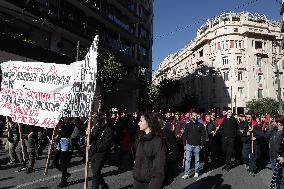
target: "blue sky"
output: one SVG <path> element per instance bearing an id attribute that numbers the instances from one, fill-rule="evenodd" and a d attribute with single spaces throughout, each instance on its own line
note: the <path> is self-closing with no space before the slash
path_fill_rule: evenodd
<path id="1" fill-rule="evenodd" d="M 233 10 L 233 12 L 240 12 L 244 11 L 255 12 L 267 15 L 269 19 L 276 20 L 281 20 L 280 13 L 280 7 L 279 0 L 260 0 L 244 7 L 242 5 L 256 0 L 154 0 L 154 23 L 153 30 L 154 28 L 153 45 L 153 63 L 152 67 L 155 71 L 159 63 L 168 55 L 177 51 L 182 48 L 196 36 L 196 30 L 205 22 L 202 22 L 186 29 L 179 31 L 175 31 L 179 29 L 204 19 L 211 18 L 229 10 Z M 164 34 L 166 36 L 155 39 L 154 38 Z M 234 9 L 240 6 L 242 8 Z M 170 32 L 174 32 L 171 35 Z"/>

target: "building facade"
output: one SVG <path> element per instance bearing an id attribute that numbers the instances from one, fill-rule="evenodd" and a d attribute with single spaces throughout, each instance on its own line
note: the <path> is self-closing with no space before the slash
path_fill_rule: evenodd
<path id="1" fill-rule="evenodd" d="M 78 59 L 83 59 L 95 35 L 99 35 L 99 62 L 109 54 L 113 54 L 116 61 L 120 63 L 122 68 L 125 72 L 125 78 L 119 84 L 119 89 L 114 95 L 110 95 L 106 102 L 107 107 L 125 108 L 133 112 L 136 108 L 136 100 L 139 95 L 139 90 L 137 87 L 142 77 L 152 77 L 144 73 L 151 73 L 152 59 L 153 13 L 153 0 L 140 1 L 136 0 L 112 0 L 108 1 L 102 0 L 27 0 L 20 1 L 8 0 L 2 0 L 0 4 L 0 62 L 11 60 L 51 62 L 68 64 Z"/>
<path id="2" fill-rule="evenodd" d="M 283 75 L 283 50 L 281 47 L 281 39 L 284 37 L 280 30 L 280 23 L 274 21 L 268 20 L 265 15 L 254 14 L 246 12 L 240 13 L 226 13 L 207 21 L 204 25 L 199 28 L 196 38 L 178 52 L 167 57 L 159 66 L 157 71 L 153 75 L 153 82 L 157 84 L 165 78 L 179 79 L 180 83 L 180 88 L 176 95 L 172 100 L 173 105 L 180 105 L 186 97 L 190 95 L 198 97 L 198 103 L 200 107 L 205 110 L 214 110 L 218 113 L 229 108 L 233 108 L 234 112 L 241 113 L 245 111 L 247 102 L 255 99 L 269 97 L 276 99 L 278 94 L 276 64 L 280 71 L 280 78 L 281 84 L 284 80 Z M 283 89 L 279 91 L 283 100 L 284 95 L 284 89 L 282 85 Z"/>

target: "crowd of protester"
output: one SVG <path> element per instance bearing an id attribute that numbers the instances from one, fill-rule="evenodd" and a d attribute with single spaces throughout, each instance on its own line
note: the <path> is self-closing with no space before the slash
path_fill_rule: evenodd
<path id="1" fill-rule="evenodd" d="M 232 110 L 224 111 L 219 115 L 212 113 L 201 113 L 194 111 L 182 113 L 168 111 L 166 112 L 130 113 L 115 110 L 111 111 L 102 111 L 92 114 L 92 130 L 86 133 L 88 118 L 64 118 L 60 120 L 56 128 L 56 132 L 51 128 L 36 127 L 29 125 L 22 125 L 24 146 L 20 141 L 19 125 L 13 122 L 11 118 L 1 117 L 0 122 L 0 137 L 5 134 L 7 138 L 6 143 L 1 145 L 5 148 L 9 158 L 9 165 L 19 165 L 17 172 L 32 173 L 37 160 L 46 154 L 47 146 L 51 143 L 53 132 L 56 136 L 53 155 L 52 166 L 63 173 L 58 187 L 68 187 L 68 179 L 71 175 L 68 171 L 68 167 L 74 156 L 74 148 L 81 157 L 81 162 L 86 163 L 86 149 L 90 150 L 90 158 L 92 174 L 92 188 L 109 188 L 101 173 L 102 168 L 106 163 L 116 165 L 120 171 L 133 170 L 133 189 L 158 189 L 170 184 L 180 173 L 184 172 L 182 178 L 199 177 L 201 173 L 208 171 L 214 167 L 224 165 L 223 169 L 229 172 L 233 168 L 242 164 L 252 177 L 264 168 L 269 167 L 274 171 L 277 164 L 281 165 L 284 161 L 283 131 L 284 121 L 283 115 L 277 115 L 273 116 L 268 114 L 257 116 L 250 111 L 243 115 L 234 115 Z M 281 166 L 279 170 L 279 176 L 276 181 L 278 188 L 284 189 L 284 170 Z M 90 134 L 90 145 L 86 146 L 86 134 Z"/>

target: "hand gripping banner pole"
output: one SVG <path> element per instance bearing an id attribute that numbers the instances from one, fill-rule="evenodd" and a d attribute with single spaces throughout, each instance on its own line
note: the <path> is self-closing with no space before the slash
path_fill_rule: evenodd
<path id="1" fill-rule="evenodd" d="M 20 138 L 20 142 L 22 151 L 23 160 L 25 163 L 26 159 L 25 147 L 23 135 L 22 124 L 20 123 L 18 123 L 19 134 Z"/>
<path id="2" fill-rule="evenodd" d="M 53 131 L 52 138 L 52 139 L 49 145 L 48 152 L 48 156 L 46 162 L 44 174 L 46 176 L 48 174 L 48 170 L 49 164 L 51 157 L 54 146 L 55 140 L 55 136 L 56 138 L 58 128 L 57 125 L 56 125 Z"/>
<path id="3" fill-rule="evenodd" d="M 6 115 L 6 122 L 8 131 L 7 134 L 8 140 L 10 137 L 10 123 L 8 121 L 8 117 Z"/>
<path id="4" fill-rule="evenodd" d="M 254 139 L 253 141 L 254 136 L 252 132 L 251 135 L 252 135 L 251 148 L 251 153 L 254 154 Z"/>
<path id="5" fill-rule="evenodd" d="M 89 117 L 88 124 L 86 132 L 87 137 L 86 152 L 86 157 L 85 172 L 85 176 L 84 189 L 88 189 L 88 180 L 89 164 L 89 155 L 90 139 L 91 127 L 91 123 L 92 117 L 90 113 Z"/>

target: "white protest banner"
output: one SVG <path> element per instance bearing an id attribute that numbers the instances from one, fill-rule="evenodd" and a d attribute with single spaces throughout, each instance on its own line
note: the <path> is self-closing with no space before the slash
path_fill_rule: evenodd
<path id="1" fill-rule="evenodd" d="M 94 94 L 97 63 L 97 47 L 98 37 L 96 37 L 85 60 L 76 62 L 69 65 L 51 63 L 35 62 L 12 61 L 1 63 L 1 69 L 2 77 L 0 96 L 0 115 L 10 116 L 14 122 L 45 127 L 54 127 L 58 122 L 61 117 L 79 117 L 81 110 L 84 116 L 90 111 L 90 106 L 88 106 L 88 100 L 92 100 Z M 76 105 L 70 105 L 70 103 L 74 103 L 75 101 Z"/>
<path id="2" fill-rule="evenodd" d="M 97 64 L 97 49 L 98 37 L 96 37 L 93 44 L 92 44 L 88 53 L 85 58 L 85 60 L 81 69 L 80 70 L 80 78 L 74 83 L 69 96 L 68 101 L 62 112 L 61 117 L 88 117 L 92 107 L 92 100 L 93 102 L 96 86 Z"/>

